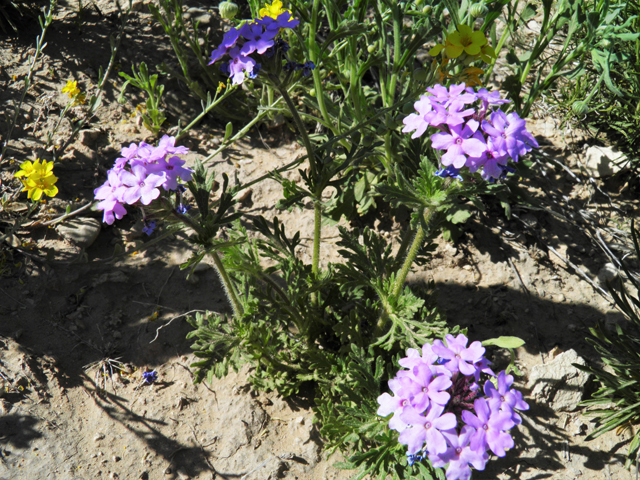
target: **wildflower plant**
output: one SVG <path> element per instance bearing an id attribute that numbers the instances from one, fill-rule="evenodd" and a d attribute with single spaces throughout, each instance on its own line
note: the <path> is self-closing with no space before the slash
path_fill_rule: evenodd
<path id="1" fill-rule="evenodd" d="M 123 72 L 118 73 L 126 80 L 122 87 L 119 99 L 124 99 L 124 93 L 127 85 L 131 85 L 146 92 L 148 97 L 145 103 L 146 109 L 141 113 L 144 126 L 155 135 L 159 133 L 166 118 L 160 107 L 161 99 L 164 90 L 164 86 L 158 83 L 158 74 L 149 75 L 148 69 L 145 63 L 141 62 L 137 73 L 134 65 L 132 68 L 133 77 Z"/>
<path id="2" fill-rule="evenodd" d="M 640 285 L 635 274 L 629 270 L 629 266 L 626 262 L 621 265 L 626 275 L 625 279 L 619 277 L 617 285 L 609 284 L 609 291 L 613 298 L 616 306 L 628 321 L 615 324 L 614 328 L 609 328 L 599 321 L 594 328 L 590 328 L 590 335 L 586 338 L 601 358 L 601 363 L 586 366 L 573 364 L 578 368 L 592 374 L 596 382 L 597 389 L 589 399 L 583 401 L 581 405 L 587 407 L 585 415 L 593 419 L 594 429 L 585 439 L 592 440 L 608 432 L 615 431 L 619 435 L 629 432 L 631 440 L 628 446 L 626 464 L 627 469 L 634 464 L 638 470 L 640 446 L 640 431 L 636 428 L 640 421 L 640 392 L 637 385 L 640 374 L 640 364 L 637 353 L 640 340 L 640 299 L 637 292 L 640 291 Z M 636 256 L 640 254 L 639 232 L 635 227 L 632 219 L 630 229 Z"/>
<path id="3" fill-rule="evenodd" d="M 320 3 L 315 1 L 310 11 L 300 2 L 292 3 L 290 12 L 276 0 L 263 11 L 252 1 L 254 17 L 228 29 L 208 57 L 210 67 L 227 77 L 224 97 L 241 90 L 271 92 L 268 103 L 285 105 L 307 155 L 247 183 L 231 186 L 224 175 L 221 194 L 214 200 L 210 197 L 215 176 L 200 163 L 189 170 L 179 157 L 185 151 L 176 138 L 164 136 L 156 146 L 136 143 L 124 148 L 105 184 L 94 192 L 108 224 L 123 217 L 125 204 L 144 207 L 145 229 L 162 228 L 160 221 L 189 227 L 196 252 L 182 268 L 194 268 L 207 254 L 212 258 L 232 309 L 228 314 L 207 313 L 191 318 L 198 381 L 224 375 L 247 361 L 254 365 L 251 380 L 257 389 L 276 390 L 286 397 L 311 387 L 315 397 L 321 433 L 329 450 L 338 448 L 348 453 L 344 468 L 358 468 L 360 479 L 366 475 L 430 479 L 445 465 L 466 475 L 470 467 L 483 468 L 489 450 L 501 455 L 513 445 L 506 431 L 519 421 L 516 413 L 506 410 L 527 408 L 516 393 L 511 394 L 511 377 L 502 373 L 493 388 L 486 385 L 486 376 L 494 376 L 477 341 L 468 346 L 460 327 L 447 323 L 435 307 L 429 285 L 410 289 L 405 283 L 414 264 L 426 261 L 433 247 L 432 241 L 446 218 L 458 218 L 459 196 L 472 199 L 510 174 L 509 158 L 515 162 L 537 145 L 520 116 L 499 109 L 507 102 L 497 93 L 460 84 L 439 84 L 427 75 L 413 86 L 425 94 L 414 104 L 416 113 L 400 118 L 398 109 L 418 97 L 400 73 L 427 37 L 429 20 L 423 14 L 414 40 L 395 38 L 395 47 L 410 46 L 408 55 L 393 50 L 394 61 L 372 60 L 385 82 L 383 97 L 367 96 L 360 70 L 353 70 L 362 26 L 341 23 L 338 10 L 326 3 L 328 23 L 337 26 L 322 45 L 316 43 Z M 320 257 L 323 220 L 337 204 L 326 202 L 326 190 L 352 191 L 362 177 L 369 181 L 369 196 L 412 211 L 399 250 L 394 252 L 386 239 L 369 229 L 340 228 L 338 246 L 342 262 L 323 264 Z M 314 220 L 309 263 L 299 256 L 303 241 L 299 232 L 292 232 L 275 217 L 271 222 L 261 216 L 244 218 L 235 198 L 237 192 L 268 177 L 280 181 L 284 192 L 277 208 L 300 208 L 311 202 Z M 382 390 L 400 352 L 430 344 L 442 362 L 422 360 L 412 353 L 400 364 L 408 369 L 389 384 L 395 394 L 407 395 L 414 410 L 397 411 L 396 401 Z M 387 32 L 389 19 L 398 33 L 409 6 L 382 2 L 374 14 L 380 33 Z M 371 157 L 381 157 L 386 174 L 373 179 L 361 173 L 371 168 Z M 377 398 L 384 398 L 384 412 L 394 413 L 392 430 L 378 414 Z M 326 128 L 322 134 L 310 134 L 305 120 L 317 121 Z M 347 101 L 331 106 L 331 93 L 337 85 Z M 298 167 L 302 180 L 289 182 L 281 173 Z M 413 455 L 426 454 L 424 462 L 406 463 L 406 444 Z M 354 5 L 345 17 L 366 16 L 366 8 Z M 183 202 L 182 185 L 190 191 L 193 203 Z M 383 124 L 378 141 L 370 137 Z M 224 142 L 234 134 L 228 124 Z M 313 83 L 315 97 L 304 92 Z M 348 82 L 340 62 L 351 72 Z M 422 425 L 412 430 L 401 425 Z"/>

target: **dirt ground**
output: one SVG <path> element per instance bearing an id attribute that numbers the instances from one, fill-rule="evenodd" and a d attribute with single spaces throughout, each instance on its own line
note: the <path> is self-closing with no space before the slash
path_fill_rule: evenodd
<path id="1" fill-rule="evenodd" d="M 310 404 L 296 398 L 284 400 L 272 393 L 255 393 L 247 382 L 248 368 L 214 383 L 194 385 L 186 312 L 230 310 L 213 269 L 204 263 L 190 279 L 178 266 L 190 256 L 190 248 L 178 235 L 142 250 L 148 239 L 132 214 L 111 226 L 103 225 L 96 241 L 84 251 L 68 240 L 60 227 L 26 228 L 18 232 L 20 245 L 0 247 L 0 380 L 7 391 L 0 397 L 0 480 L 19 479 L 347 479 L 354 473 L 333 467 L 340 455 L 325 458 Z M 612 324 L 621 320 L 610 300 L 598 288 L 611 260 L 602 245 L 622 256 L 629 240 L 617 232 L 638 207 L 634 185 L 623 176 L 593 180 L 580 167 L 589 140 L 578 130 L 559 128 L 559 115 L 539 109 L 529 125 L 542 145 L 533 176 L 523 184 L 539 208 L 514 207 L 509 219 L 497 202 L 487 200 L 487 211 L 474 213 L 456 244 L 441 241 L 431 263 L 414 271 L 409 283 L 435 282 L 439 305 L 451 323 L 465 326 L 472 341 L 509 334 L 524 338 L 526 346 L 518 349 L 518 365 L 525 376 L 517 381 L 524 390 L 530 370 L 571 349 L 590 362 L 598 359 L 584 338 L 598 319 Z M 95 87 L 98 69 L 108 61 L 108 37 L 118 26 L 108 21 L 113 5 L 98 2 L 99 10 L 87 6 L 79 29 L 76 5 L 61 4 L 46 39 L 47 45 L 10 146 L 15 163 L 2 165 L 0 193 L 9 189 L 18 163 L 44 153 L 44 141 L 68 99 L 60 90 L 72 78 L 84 92 Z M 485 472 L 474 472 L 473 479 L 631 479 L 633 475 L 623 468 L 626 437 L 609 434 L 589 442 L 584 439 L 594 426 L 581 410 L 555 411 L 545 402 L 527 398 L 532 407 L 515 434 L 516 448 L 504 458 L 490 461 Z M 106 88 L 106 98 L 88 132 L 81 135 L 55 166 L 60 194 L 49 202 L 49 216 L 87 203 L 124 145 L 150 137 L 133 112 L 139 98 L 122 105 L 116 101 L 121 79 L 114 75 Z M 264 128 L 207 163 L 218 173 L 237 174 L 241 181 L 252 179 L 301 155 L 289 132 Z M 6 131 L 8 117 L 21 92 L 27 55 L 40 31 L 36 23 L 25 27 L 18 37 L 0 39 L 0 131 Z M 120 69 L 143 60 L 149 65 L 174 59 L 169 45 L 141 2 L 129 23 L 118 61 Z M 289 230 L 299 230 L 306 243 L 299 255 L 311 260 L 312 210 L 275 212 L 272 207 L 282 194 L 277 182 L 266 181 L 249 192 L 244 204 L 250 215 L 279 216 Z M 182 143 L 192 149 L 187 162 L 205 158 L 219 143 L 223 132 L 213 123 L 199 126 Z M 199 106 L 184 92 L 170 88 L 166 100 L 170 125 L 193 118 Z M 397 246 L 402 219 L 370 223 Z M 333 242 L 338 227 L 327 227 L 321 257 L 325 263 L 339 259 Z M 146 385 L 141 376 L 145 370 L 158 372 L 157 382 Z M 55 139 L 68 137 L 71 126 L 64 120 Z M 499 351 L 490 351 L 497 365 L 505 362 Z M 79 224 L 102 216 L 91 211 Z"/>

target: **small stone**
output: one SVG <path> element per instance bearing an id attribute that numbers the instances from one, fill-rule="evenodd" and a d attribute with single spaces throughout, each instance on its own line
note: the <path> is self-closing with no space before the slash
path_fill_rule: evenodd
<path id="1" fill-rule="evenodd" d="M 527 213 L 523 215 L 522 214 L 521 219 L 525 226 L 532 229 L 536 227 L 538 224 L 538 220 L 533 214 Z"/>
<path id="2" fill-rule="evenodd" d="M 96 442 L 97 442 L 105 438 L 105 435 L 101 433 L 96 433 L 93 440 Z"/>
<path id="3" fill-rule="evenodd" d="M 118 331 L 114 331 L 113 334 L 114 339 L 118 339 L 122 338 L 122 333 Z"/>
<path id="4" fill-rule="evenodd" d="M 613 175 L 617 173 L 621 170 L 621 165 L 628 161 L 627 156 L 611 147 L 590 146 L 586 151 L 585 156 L 585 168 L 590 175 L 595 178 L 599 178 Z"/>
<path id="5" fill-rule="evenodd" d="M 598 281 L 602 286 L 606 286 L 607 282 L 610 282 L 617 278 L 619 274 L 619 271 L 617 267 L 611 263 L 606 263 L 601 269 L 598 273 L 597 277 Z"/>
<path id="6" fill-rule="evenodd" d="M 81 217 L 83 218 L 73 218 L 60 224 L 57 228 L 57 231 L 66 239 L 81 248 L 85 249 L 95 242 L 101 230 L 101 225 L 99 221 L 93 218 Z"/>
<path id="7" fill-rule="evenodd" d="M 143 10 L 145 5 L 144 1 L 142 0 L 134 0 L 132 3 L 131 7 L 131 11 L 135 12 L 139 12 Z"/>
<path id="8" fill-rule="evenodd" d="M 96 130 L 81 130 L 79 133 L 78 139 L 80 143 L 86 146 L 91 146 L 95 144 L 101 133 L 100 131 Z"/>
<path id="9" fill-rule="evenodd" d="M 527 387 L 532 389 L 531 396 L 538 402 L 546 404 L 555 411 L 572 411 L 576 409 L 582 397 L 589 375 L 585 372 L 576 368 L 573 364 L 586 365 L 585 360 L 577 355 L 574 349 L 559 354 L 551 361 L 545 364 L 535 365 L 531 370 Z"/>
<path id="10" fill-rule="evenodd" d="M 182 480 L 189 480 L 190 478 L 190 477 L 185 471 L 183 468 L 179 468 L 176 473 L 177 473 L 179 479 Z"/>
<path id="11" fill-rule="evenodd" d="M 172 472 L 172 471 L 171 467 L 167 467 L 164 471 L 165 476 L 166 475 L 170 475 Z"/>

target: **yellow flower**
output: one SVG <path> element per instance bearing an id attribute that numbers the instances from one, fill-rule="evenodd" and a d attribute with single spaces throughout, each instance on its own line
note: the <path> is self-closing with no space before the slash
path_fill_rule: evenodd
<path id="1" fill-rule="evenodd" d="M 287 9 L 282 8 L 284 4 L 279 0 L 273 0 L 272 4 L 265 3 L 265 8 L 260 9 L 259 14 L 260 18 L 267 17 L 271 17 L 275 19 L 281 14 L 285 12 L 291 13 L 291 11 Z"/>
<path id="2" fill-rule="evenodd" d="M 80 90 L 77 86 L 77 81 L 67 81 L 67 82 L 66 86 L 62 89 L 62 93 L 67 93 L 70 99 L 71 98 L 72 99 L 79 94 L 80 94 Z"/>
<path id="3" fill-rule="evenodd" d="M 68 80 L 66 86 L 62 89 L 62 93 L 67 93 L 68 97 L 74 100 L 74 105 L 78 104 L 85 104 L 86 102 L 85 100 L 86 96 L 77 86 L 77 81 L 72 81 Z"/>
<path id="4" fill-rule="evenodd" d="M 480 55 L 482 48 L 488 44 L 486 37 L 482 31 L 473 31 L 468 25 L 459 25 L 457 30 L 448 35 L 444 44 L 438 44 L 429 51 L 429 55 L 436 56 L 444 49 L 447 57 L 452 59 L 457 58 L 464 53 L 470 56 L 475 56 Z"/>
<path id="5" fill-rule="evenodd" d="M 48 162 L 37 159 L 35 162 L 27 161 L 23 162 L 20 166 L 21 170 L 15 173 L 14 177 L 20 178 L 23 185 L 22 191 L 27 191 L 29 200 L 39 201 L 43 194 L 53 198 L 58 192 L 58 188 L 54 185 L 58 179 L 53 173 L 53 162 Z"/>

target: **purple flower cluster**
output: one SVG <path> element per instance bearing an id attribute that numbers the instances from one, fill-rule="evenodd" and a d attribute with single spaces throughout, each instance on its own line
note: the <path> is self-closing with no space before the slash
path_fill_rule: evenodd
<path id="1" fill-rule="evenodd" d="M 510 389 L 514 379 L 503 371 L 496 377 L 484 356 L 485 350 L 477 340 L 467 347 L 468 338 L 462 334 L 455 337 L 447 335 L 444 343 L 440 340 L 424 345 L 421 352 L 409 348 L 406 357 L 398 361 L 403 368 L 388 384 L 393 396 L 387 393 L 380 395 L 377 400 L 380 406 L 377 413 L 382 416 L 392 415 L 388 427 L 399 432 L 399 442 L 408 446 L 409 465 L 427 456 L 434 467 L 446 468 L 447 480 L 469 479 L 471 475 L 471 466 L 478 470 L 484 470 L 490 451 L 499 457 L 505 456 L 507 450 L 515 445 L 508 431 L 523 421 L 516 410 L 525 410 L 529 408 L 519 391 Z M 495 378 L 484 381 L 484 387 L 480 386 L 482 373 Z"/>
<path id="2" fill-rule="evenodd" d="M 485 180 L 493 181 L 502 177 L 509 171 L 507 164 L 509 157 L 516 163 L 520 156 L 539 146 L 536 140 L 526 129 L 526 122 L 515 113 L 506 114 L 495 107 L 509 102 L 509 100 L 501 99 L 498 91 L 490 92 L 483 88 L 476 91 L 462 84 L 451 85 L 449 89 L 439 84 L 427 89 L 429 95 L 423 95 L 414 105 L 417 112 L 406 117 L 403 121 L 405 125 L 403 132 L 413 132 L 412 139 L 420 136 L 431 126 L 441 131 L 431 136 L 432 148 L 446 151 L 441 157 L 441 162 L 444 167 L 438 174 L 442 176 L 457 176 L 459 170 L 466 166 L 472 174 L 482 167 L 481 175 Z"/>
<path id="3" fill-rule="evenodd" d="M 220 69 L 232 78 L 233 84 L 237 85 L 244 83 L 245 75 L 251 78 L 255 78 L 259 72 L 261 64 L 249 55 L 256 53 L 261 56 L 266 53 L 268 57 L 272 55 L 274 46 L 279 43 L 277 37 L 281 29 L 294 28 L 299 24 L 299 20 L 292 18 L 291 13 L 285 11 L 276 18 L 266 16 L 250 23 L 246 23 L 239 28 L 233 28 L 224 35 L 222 43 L 211 53 L 209 65 L 214 63 L 228 53 L 231 58 L 229 62 L 222 64 Z M 238 43 L 244 39 L 242 46 Z"/>
<path id="4" fill-rule="evenodd" d="M 98 210 L 104 211 L 103 218 L 104 223 L 112 224 L 116 219 L 120 219 L 127 213 L 124 204 L 132 205 L 138 202 L 144 205 L 149 205 L 152 201 L 160 196 L 159 186 L 168 191 L 175 191 L 179 189 L 178 179 L 185 181 L 191 181 L 193 170 L 184 166 L 185 161 L 176 156 L 188 153 L 188 148 L 181 146 L 175 147 L 175 138 L 166 135 L 161 138 L 157 147 L 142 142 L 138 145 L 133 143 L 121 150 L 122 157 L 117 158 L 113 167 L 107 173 L 108 177 L 106 183 L 94 190 L 95 199 L 100 200 L 97 206 Z M 154 227 L 151 227 L 150 234 Z"/>

